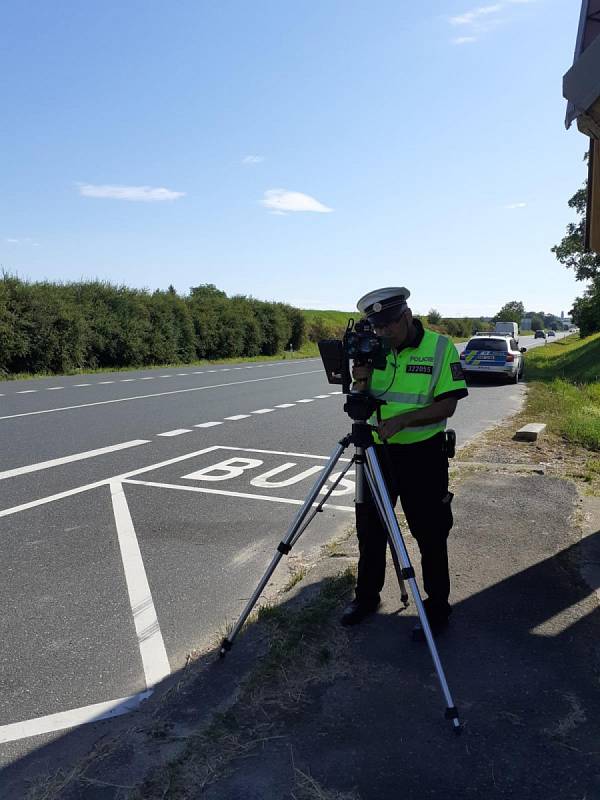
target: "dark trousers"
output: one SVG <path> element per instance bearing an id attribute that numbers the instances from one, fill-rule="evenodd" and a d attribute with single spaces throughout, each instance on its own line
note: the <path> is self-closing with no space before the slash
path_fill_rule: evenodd
<path id="1" fill-rule="evenodd" d="M 452 494 L 448 492 L 448 461 L 444 449 L 445 435 L 440 433 L 423 442 L 404 445 L 374 445 L 393 506 L 399 498 L 411 532 L 420 548 L 423 586 L 428 597 L 426 607 L 429 618 L 446 618 L 451 610 L 448 601 L 450 589 L 447 548 L 447 538 L 453 523 L 451 507 Z M 367 486 L 365 496 L 366 502 L 356 506 L 356 520 L 360 554 L 356 592 L 357 601 L 368 606 L 376 606 L 385 580 L 387 534 Z"/>

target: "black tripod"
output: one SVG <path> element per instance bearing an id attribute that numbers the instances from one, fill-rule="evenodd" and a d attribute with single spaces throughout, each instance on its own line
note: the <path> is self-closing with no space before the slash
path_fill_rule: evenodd
<path id="1" fill-rule="evenodd" d="M 291 524 L 285 537 L 279 544 L 271 562 L 232 630 L 221 642 L 220 656 L 224 657 L 231 648 L 235 639 L 254 607 L 283 556 L 288 554 L 337 485 L 353 464 L 356 465 L 356 505 L 365 501 L 365 482 L 369 488 L 382 522 L 386 529 L 404 606 L 409 605 L 404 580 L 408 582 L 446 703 L 445 717 L 452 721 L 455 732 L 459 733 L 461 729 L 458 713 L 450 692 L 416 581 L 414 573 L 375 451 L 372 430 L 367 421 L 379 405 L 378 401 L 360 392 L 348 393 L 344 409 L 353 421 L 351 432 L 338 443 L 323 471 L 314 484 Z M 355 447 L 355 455 L 322 500 L 313 508 L 319 494 L 343 453 L 351 444 Z"/>

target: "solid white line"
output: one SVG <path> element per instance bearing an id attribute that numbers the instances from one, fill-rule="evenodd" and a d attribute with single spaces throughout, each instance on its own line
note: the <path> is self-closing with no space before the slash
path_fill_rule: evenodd
<path id="1" fill-rule="evenodd" d="M 294 404 L 296 403 L 284 403 L 276 406 L 276 408 L 290 408 L 296 405 Z"/>
<path id="2" fill-rule="evenodd" d="M 136 709 L 140 703 L 151 695 L 152 691 L 147 690 L 131 696 L 98 703 L 23 721 L 0 726 L 0 743 L 5 743 L 78 726 L 84 724 L 123 715 Z"/>
<path id="3" fill-rule="evenodd" d="M 251 417 L 250 416 L 249 414 L 237 414 L 239 415 L 235 415 L 227 417 L 224 419 L 235 421 L 247 418 Z"/>
<path id="4" fill-rule="evenodd" d="M 305 500 L 299 500 L 274 496 L 267 496 L 263 495 L 222 490 L 163 483 L 147 481 L 141 481 L 133 479 L 128 479 L 123 483 L 148 486 L 158 488 L 163 488 L 226 496 L 237 497 L 245 499 L 252 499 L 280 503 L 296 505 L 302 505 Z M 354 505 L 350 506 L 339 506 L 325 503 L 323 508 L 349 512 L 354 512 Z M 320 502 L 314 502 L 312 506 L 318 506 Z"/>
<path id="5" fill-rule="evenodd" d="M 191 429 L 175 429 L 173 430 L 157 434 L 157 436 L 166 437 L 171 437 L 180 435 L 185 433 L 192 432 Z"/>
<path id="6" fill-rule="evenodd" d="M 84 452 L 21 467 L 5 471 L 0 473 L 0 480 L 1 480 L 46 469 L 73 462 L 95 457 L 148 443 L 150 440 L 132 440 L 132 441 Z"/>
<path id="7" fill-rule="evenodd" d="M 27 416 L 52 413 L 109 404 L 119 403 L 137 400 L 168 396 L 176 394 L 193 392 L 239 385 L 256 382 L 272 381 L 282 379 L 321 372 L 320 369 L 296 373 L 292 373 L 285 375 L 272 376 L 246 380 L 242 381 L 233 381 L 212 385 L 175 390 L 138 396 L 127 397 L 57 408 L 22 413 L 10 415 L 0 416 L 0 420 L 17 418 Z M 141 380 L 146 380 L 146 378 L 141 378 Z"/>
<path id="8" fill-rule="evenodd" d="M 222 425 L 224 423 L 221 421 L 210 421 L 208 422 L 202 423 L 194 425 L 194 427 L 199 428 L 208 428 L 218 426 L 218 425 Z"/>
<path id="9" fill-rule="evenodd" d="M 249 452 L 267 454 L 301 457 L 324 460 L 328 460 L 331 456 L 325 456 L 303 453 L 283 451 L 277 451 L 252 448 L 245 448 L 220 445 L 213 449 L 230 450 L 244 452 Z M 339 461 L 350 461 L 350 458 L 341 457 Z"/>
<path id="10" fill-rule="evenodd" d="M 255 410 L 250 413 L 254 414 L 264 414 L 272 412 L 275 409 L 268 408 L 265 408 L 261 409 Z"/>
<path id="11" fill-rule="evenodd" d="M 147 687 L 151 687 L 170 675 L 170 666 L 154 605 L 135 531 L 122 484 L 118 481 L 111 481 L 109 485 L 122 560 L 127 586 Z"/>

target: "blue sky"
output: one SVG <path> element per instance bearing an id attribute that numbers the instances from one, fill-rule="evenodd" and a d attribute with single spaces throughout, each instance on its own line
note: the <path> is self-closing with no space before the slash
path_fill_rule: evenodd
<path id="1" fill-rule="evenodd" d="M 398 0 L 312 0 L 126 1 L 6 0 L 0 12 L 0 78 L 3 112 L 0 128 L 0 266 L 24 278 L 62 280 L 97 278 L 153 290 L 173 284 L 182 294 L 200 283 L 213 283 L 230 294 L 240 293 L 315 308 L 353 309 L 357 298 L 377 286 L 408 285 L 416 312 L 434 307 L 447 315 L 493 314 L 507 300 L 522 299 L 527 307 L 565 314 L 583 289 L 549 252 L 573 216 L 565 203 L 586 178 L 583 157 L 587 140 L 574 129 L 565 132 L 561 80 L 572 61 L 580 4 L 577 0 L 513 0 L 402 2 Z"/>

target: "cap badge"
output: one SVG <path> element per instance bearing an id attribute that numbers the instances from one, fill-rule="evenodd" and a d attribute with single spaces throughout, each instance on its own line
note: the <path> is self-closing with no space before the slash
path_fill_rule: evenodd
<path id="1" fill-rule="evenodd" d="M 375 302 L 372 309 L 375 312 L 380 312 L 382 309 L 382 304 L 379 302 Z"/>

